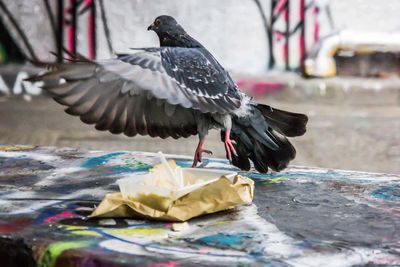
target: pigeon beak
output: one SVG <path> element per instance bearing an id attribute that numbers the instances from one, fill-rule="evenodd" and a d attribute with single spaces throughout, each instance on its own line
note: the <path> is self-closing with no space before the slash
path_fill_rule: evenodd
<path id="1" fill-rule="evenodd" d="M 150 31 L 148 30 L 153 30 L 154 26 L 154 24 L 150 24 L 152 25 L 148 26 L 147 30 Z"/>

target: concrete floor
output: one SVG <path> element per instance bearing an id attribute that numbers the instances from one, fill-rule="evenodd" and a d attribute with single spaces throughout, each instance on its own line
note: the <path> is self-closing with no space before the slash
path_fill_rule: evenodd
<path id="1" fill-rule="evenodd" d="M 300 103 L 269 100 L 268 103 L 278 108 L 305 113 L 310 117 L 308 131 L 305 136 L 292 139 L 298 152 L 296 158 L 292 164 L 300 165 L 366 171 L 393 173 L 400 173 L 400 106 L 396 105 L 359 106 L 355 105 L 331 104 Z M 63 107 L 46 97 L 36 97 L 30 102 L 14 98 L 3 98 L 0 103 L 0 144 L 23 144 L 72 147 L 94 150 L 118 150 L 161 151 L 167 153 L 192 155 L 197 143 L 197 137 L 177 140 L 169 139 L 165 140 L 139 136 L 133 138 L 96 131 L 92 126 L 83 124 L 79 119 L 68 115 L 63 112 Z M 213 151 L 215 157 L 224 157 L 224 150 L 217 131 L 213 131 L 208 139 L 205 147 Z"/>

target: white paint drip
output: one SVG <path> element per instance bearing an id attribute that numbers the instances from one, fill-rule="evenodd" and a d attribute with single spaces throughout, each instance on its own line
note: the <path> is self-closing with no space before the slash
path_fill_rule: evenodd
<path id="1" fill-rule="evenodd" d="M 51 155 L 38 153 L 34 152 L 29 152 L 25 151 L 21 152 L 17 152 L 13 151 L 7 152 L 0 151 L 0 156 L 3 157 L 13 158 L 16 157 L 21 157 L 30 158 L 34 160 L 41 161 L 45 161 L 45 162 L 49 161 L 53 161 L 61 159 L 59 158 L 61 157 Z"/>
<path id="2" fill-rule="evenodd" d="M 6 214 L 11 215 L 29 213 L 51 206 L 62 203 L 64 200 L 74 200 L 79 199 L 83 196 L 91 195 L 95 199 L 101 199 L 108 192 L 100 188 L 95 190 L 91 189 L 82 189 L 72 193 L 64 195 L 62 200 L 48 200 L 40 201 L 41 196 L 32 191 L 20 191 L 7 194 L 7 199 L 19 199 L 22 201 L 16 201 L 0 200 L 0 213 L 3 213 L 3 211 L 7 211 Z M 34 201 L 29 199 L 39 199 Z M 23 200 L 28 199 L 30 200 Z"/>
<path id="3" fill-rule="evenodd" d="M 8 86 L 5 82 L 1 75 L 0 76 L 0 92 L 4 92 L 6 94 L 10 94 L 10 88 Z"/>

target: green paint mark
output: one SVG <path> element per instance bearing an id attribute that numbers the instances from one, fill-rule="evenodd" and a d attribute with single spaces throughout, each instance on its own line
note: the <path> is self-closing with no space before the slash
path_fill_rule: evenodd
<path id="1" fill-rule="evenodd" d="M 46 250 L 41 257 L 39 261 L 38 267 L 54 267 L 57 259 L 61 254 L 65 250 L 78 248 L 91 246 L 89 245 L 93 244 L 89 241 L 72 241 L 68 242 L 59 242 L 53 243 L 49 245 L 48 246 Z"/>
<path id="2" fill-rule="evenodd" d="M 124 158 L 122 161 L 124 162 L 126 167 L 141 168 L 148 168 L 152 167 L 152 166 L 134 158 Z"/>
<path id="3" fill-rule="evenodd" d="M 281 181 L 284 177 L 280 176 L 281 177 L 272 178 L 267 180 L 263 182 L 264 185 L 268 185 L 273 184 L 280 183 Z"/>

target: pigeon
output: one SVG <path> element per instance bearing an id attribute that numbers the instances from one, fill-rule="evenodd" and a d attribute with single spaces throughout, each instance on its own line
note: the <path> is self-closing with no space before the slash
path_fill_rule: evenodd
<path id="1" fill-rule="evenodd" d="M 192 166 L 196 167 L 202 160 L 202 154 L 212 152 L 203 148 L 209 130 L 220 129 L 227 159 L 235 166 L 247 172 L 253 166 L 259 173 L 266 173 L 269 169 L 279 171 L 287 167 L 296 154 L 296 150 L 286 137 L 302 136 L 306 132 L 307 116 L 273 108 L 267 105 L 257 103 L 238 88 L 230 75 L 204 46 L 188 34 L 172 16 L 163 15 L 157 17 L 147 29 L 156 33 L 159 39 L 160 47 L 132 48 L 132 54 L 120 54 L 111 59 L 99 60 L 90 60 L 78 55 L 68 64 L 53 65 L 46 73 L 31 77 L 29 81 L 44 81 L 43 89 L 50 93 L 57 102 L 66 106 L 66 113 L 75 116 L 79 116 L 82 122 L 95 125 L 96 130 L 107 130 L 113 134 L 124 134 L 131 137 L 139 134 L 163 138 L 171 137 L 175 139 L 198 134 L 199 142 L 195 152 Z"/>

